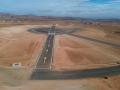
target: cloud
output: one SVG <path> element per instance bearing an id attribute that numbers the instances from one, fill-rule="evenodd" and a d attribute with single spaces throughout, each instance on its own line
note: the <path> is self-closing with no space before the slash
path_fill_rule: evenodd
<path id="1" fill-rule="evenodd" d="M 6 0 L 0 0 L 0 11 L 6 12 L 10 12 L 20 14 L 33 14 L 49 16 L 49 15 L 58 16 L 66 16 L 83 17 L 116 17 L 120 18 L 120 0 Z"/>

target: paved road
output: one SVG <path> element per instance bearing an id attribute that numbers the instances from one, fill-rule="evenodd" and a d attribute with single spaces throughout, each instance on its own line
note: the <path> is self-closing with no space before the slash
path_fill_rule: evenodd
<path id="1" fill-rule="evenodd" d="M 92 38 L 86 37 L 87 36 L 76 35 L 72 33 L 76 32 L 80 30 L 64 30 L 58 29 L 56 30 L 55 31 L 56 35 L 63 34 L 65 34 L 70 35 L 75 37 L 84 39 L 88 40 L 99 43 L 111 46 L 116 48 L 120 48 L 120 44 L 116 44 L 111 42 L 100 40 Z M 28 30 L 29 32 L 38 33 L 36 34 L 41 33 L 46 33 L 47 34 L 49 29 L 51 28 L 41 28 L 33 29 L 35 28 Z"/>
<path id="2" fill-rule="evenodd" d="M 120 44 L 117 44 L 105 41 L 96 39 L 91 38 L 79 35 L 71 34 L 67 34 L 78 38 L 80 38 L 88 40 L 99 43 L 111 46 L 116 48 L 120 48 Z"/>
<path id="3" fill-rule="evenodd" d="M 31 80 L 32 79 L 36 78 L 36 76 L 40 76 L 42 74 L 37 72 L 40 72 L 44 70 L 45 71 L 50 71 L 51 69 L 52 58 L 53 50 L 54 36 L 55 38 L 54 28 L 53 30 L 49 30 L 48 33 L 48 37 L 46 41 L 45 45 L 43 49 L 40 57 L 37 63 L 36 67 L 33 71 L 31 76 Z"/>
<path id="4" fill-rule="evenodd" d="M 52 27 L 56 29 L 53 31 L 57 34 L 56 35 L 69 34 L 80 31 L 77 29 L 63 29 Z M 32 28 L 27 31 L 38 34 L 48 34 L 48 31 L 52 28 L 46 27 L 48 28 L 43 27 L 45 28 Z"/>
<path id="5" fill-rule="evenodd" d="M 115 66 L 104 68 L 91 69 L 85 70 L 79 71 L 81 70 L 73 71 L 52 71 L 51 68 L 52 59 L 53 47 L 55 35 L 55 27 L 54 27 L 48 30 L 48 37 L 47 39 L 41 55 L 38 61 L 35 70 L 34 68 L 32 74 L 30 78 L 32 80 L 51 80 L 56 79 L 54 80 L 59 79 L 78 79 L 82 78 L 97 77 L 111 76 L 116 75 L 120 75 L 120 65 L 116 66 Z M 92 39 L 87 37 L 79 36 L 72 34 L 68 34 L 70 35 L 81 38 L 86 39 L 88 40 L 97 42 L 109 45 L 116 47 L 118 47 L 119 49 L 120 45 L 113 44 L 108 42 L 96 40 L 97 39 Z"/>
<path id="6" fill-rule="evenodd" d="M 50 34 L 47 39 L 45 46 L 39 59 L 37 63 L 36 69 L 37 68 L 50 68 L 50 66 L 52 59 L 52 52 L 54 39 L 54 35 L 52 35 Z"/>
<path id="7" fill-rule="evenodd" d="M 34 78 L 31 79 L 34 80 L 54 80 L 69 79 L 80 79 L 84 78 L 99 77 L 107 77 L 116 75 L 120 75 L 120 65 L 116 66 L 114 66 L 105 68 L 101 68 L 93 69 L 83 70 L 79 71 L 81 70 L 73 71 L 57 71 L 43 70 L 36 70 L 36 73 L 38 74 L 33 74 Z"/>

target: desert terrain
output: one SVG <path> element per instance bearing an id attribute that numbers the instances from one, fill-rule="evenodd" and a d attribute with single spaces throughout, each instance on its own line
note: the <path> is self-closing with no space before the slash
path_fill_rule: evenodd
<path id="1" fill-rule="evenodd" d="M 77 30 L 77 32 L 71 33 L 75 35 L 76 35 L 94 39 L 96 40 L 103 41 L 111 43 L 113 43 L 116 45 L 110 45 L 98 42 L 92 41 L 91 39 L 81 38 L 76 37 L 71 35 L 71 34 L 64 34 L 56 35 L 55 37 L 53 58 L 52 69 L 55 71 L 64 71 L 79 70 L 83 70 L 97 68 L 113 66 L 119 65 L 120 63 L 120 47 L 116 47 L 120 45 L 120 25 L 119 23 L 114 25 L 114 24 L 109 23 L 95 24 L 85 24 L 81 23 L 78 21 L 64 21 L 60 20 L 62 21 L 43 21 L 39 23 L 31 25 L 27 22 L 22 25 L 8 25 L 6 26 L 4 25 L 0 27 L 0 90 L 34 90 L 32 89 L 38 90 L 42 89 L 43 90 L 69 90 L 74 90 L 72 89 L 79 90 L 112 90 L 120 90 L 119 81 L 120 83 L 120 74 L 112 76 L 99 77 L 91 78 L 75 79 L 63 80 L 30 80 L 29 78 L 33 68 L 35 67 L 37 60 L 38 57 L 41 53 L 45 43 L 47 37 L 48 36 L 42 33 L 37 34 L 35 33 L 29 32 L 28 29 L 34 28 L 49 27 L 53 24 L 57 24 L 56 27 L 60 29 L 69 30 Z M 20 63 L 22 64 L 21 68 L 13 68 L 12 65 L 14 63 Z"/>
<path id="2" fill-rule="evenodd" d="M 1 28 L 0 31 L 0 58 L 1 59 L 0 63 L 2 66 L 6 66 L 11 67 L 11 66 L 13 63 L 17 63 L 21 62 L 23 66 L 27 66 L 31 65 L 32 62 L 30 63 L 28 62 L 33 61 L 34 53 L 38 52 L 43 46 L 44 41 L 46 36 L 42 35 L 35 35 L 31 33 L 27 32 L 27 28 L 28 29 L 31 27 L 29 26 L 13 26 L 15 27 Z"/>

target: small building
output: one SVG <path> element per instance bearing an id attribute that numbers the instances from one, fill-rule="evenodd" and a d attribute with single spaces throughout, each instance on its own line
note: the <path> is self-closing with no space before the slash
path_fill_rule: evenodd
<path id="1" fill-rule="evenodd" d="M 14 68 L 19 68 L 23 65 L 20 63 L 13 63 L 12 66 Z"/>

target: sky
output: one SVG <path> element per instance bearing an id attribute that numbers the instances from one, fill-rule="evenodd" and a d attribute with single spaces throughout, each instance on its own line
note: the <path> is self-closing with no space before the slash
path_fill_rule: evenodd
<path id="1" fill-rule="evenodd" d="M 120 0 L 0 0 L 0 12 L 11 13 L 23 15 L 24 14 L 30 14 L 42 16 L 55 16 L 70 17 L 74 17 L 91 18 L 119 18 L 120 20 Z"/>

